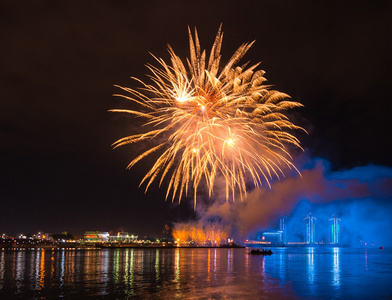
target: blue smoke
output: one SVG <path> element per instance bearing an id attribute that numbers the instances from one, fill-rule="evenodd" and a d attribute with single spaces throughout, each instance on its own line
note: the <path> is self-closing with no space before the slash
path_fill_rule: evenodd
<path id="1" fill-rule="evenodd" d="M 292 211 L 286 212 L 287 222 L 287 241 L 298 242 L 306 242 L 306 225 L 308 221 L 304 219 L 310 211 L 315 218 L 315 242 L 328 243 L 333 241 L 331 216 L 340 218 L 340 244 L 355 246 L 392 246 L 392 168 L 374 165 L 362 166 L 347 170 L 332 172 L 327 161 L 315 160 L 306 166 L 303 171 L 308 170 L 312 172 L 321 167 L 323 174 L 322 185 L 314 190 L 312 186 L 308 187 L 309 191 L 308 198 L 301 196 L 290 200 L 298 203 Z"/>
<path id="2" fill-rule="evenodd" d="M 270 229 L 279 230 L 279 218 L 283 216 L 287 217 L 287 242 L 306 242 L 305 234 L 306 230 L 306 215 L 311 212 L 313 216 L 317 218 L 315 222 L 315 242 L 329 243 L 332 239 L 330 218 L 334 215 L 340 219 L 340 243 L 355 246 L 386 246 L 392 245 L 392 168 L 374 165 L 361 166 L 349 170 L 331 171 L 329 161 L 318 159 L 307 159 L 301 168 L 301 176 L 297 175 L 289 176 L 282 180 L 273 183 L 271 189 L 263 188 L 253 190 L 243 202 L 224 203 L 217 201 L 199 214 L 201 223 L 213 220 L 231 227 L 231 236 L 240 241 L 246 239 L 259 239 L 263 231 Z"/>

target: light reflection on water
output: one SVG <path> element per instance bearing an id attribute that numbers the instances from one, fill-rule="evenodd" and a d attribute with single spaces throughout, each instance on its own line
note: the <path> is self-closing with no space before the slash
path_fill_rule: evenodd
<path id="1" fill-rule="evenodd" d="M 59 298 L 124 299 L 145 298 L 152 299 L 193 299 L 207 298 L 252 299 L 299 299 L 309 297 L 320 299 L 391 298 L 392 294 L 392 252 L 387 250 L 372 249 L 321 248 L 274 248 L 272 256 L 259 256 L 247 255 L 249 249 L 200 248 L 188 249 L 130 249 L 74 250 L 36 250 L 0 251 L 0 299 L 55 299 Z"/>
<path id="2" fill-rule="evenodd" d="M 340 286 L 340 259 L 339 250 L 341 250 L 337 247 L 333 248 L 333 285 L 337 288 L 341 287 Z"/>

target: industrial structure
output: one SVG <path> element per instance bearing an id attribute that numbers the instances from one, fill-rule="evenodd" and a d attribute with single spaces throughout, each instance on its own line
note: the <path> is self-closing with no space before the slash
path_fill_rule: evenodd
<path id="1" fill-rule="evenodd" d="M 331 243 L 335 244 L 339 244 L 340 242 L 340 226 L 339 221 L 340 223 L 341 219 L 336 217 L 335 214 L 328 220 L 331 221 L 332 221 L 331 228 Z"/>
<path id="2" fill-rule="evenodd" d="M 302 241 L 296 240 L 298 241 L 288 241 L 287 238 L 288 235 L 293 237 L 293 234 L 287 226 L 287 217 L 281 216 L 279 222 L 279 230 L 269 229 L 260 233 L 259 237 L 254 240 L 245 240 L 245 244 L 253 245 L 257 244 L 264 245 L 313 245 L 311 244 L 326 245 L 331 244 L 336 245 L 341 244 L 341 230 L 340 225 L 341 219 L 334 214 L 328 220 L 320 220 L 320 226 L 324 226 L 320 229 L 321 235 L 318 237 L 322 240 L 316 240 L 316 220 L 318 219 L 309 212 L 303 220 L 306 220 L 305 230 L 301 234 L 303 237 Z M 333 222 L 329 226 L 325 221 Z M 323 227 L 327 225 L 329 230 Z"/>
<path id="3" fill-rule="evenodd" d="M 316 218 L 311 215 L 311 213 L 309 213 L 306 218 L 302 219 L 305 220 L 307 219 L 308 221 L 306 225 L 306 233 L 305 238 L 306 236 L 306 242 L 309 244 L 314 244 L 315 242 L 315 225 L 314 221 L 317 220 Z"/>
<path id="4" fill-rule="evenodd" d="M 286 244 L 287 242 L 287 235 L 286 224 L 286 220 L 287 218 L 281 215 L 279 225 L 279 230 L 281 233 L 281 243 Z"/>

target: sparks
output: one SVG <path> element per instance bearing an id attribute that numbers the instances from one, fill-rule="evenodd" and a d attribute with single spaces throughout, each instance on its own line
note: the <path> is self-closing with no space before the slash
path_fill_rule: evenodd
<path id="1" fill-rule="evenodd" d="M 246 178 L 250 178 L 256 188 L 264 181 L 269 185 L 272 178 L 284 176 L 284 171 L 287 167 L 298 171 L 293 164 L 287 146 L 292 145 L 301 149 L 299 140 L 289 132 L 302 128 L 293 124 L 284 113 L 289 109 L 302 106 L 299 102 L 291 101 L 288 95 L 271 89 L 265 84 L 264 71 L 256 70 L 259 63 L 251 66 L 237 65 L 253 43 L 244 43 L 222 68 L 220 63 L 223 34 L 219 28 L 208 59 L 205 50 L 201 51 L 197 30 L 194 37 L 189 29 L 190 57 L 186 59 L 186 64 L 178 57 L 169 45 L 168 50 L 172 61 L 168 64 L 161 58 L 154 57 L 159 66 L 148 65 L 150 84 L 134 78 L 143 86 L 139 89 L 117 86 L 128 94 L 116 94 L 141 106 L 141 110 L 114 109 L 110 111 L 127 113 L 147 119 L 145 125 L 149 125 L 152 130 L 119 139 L 113 144 L 114 148 L 128 144 L 152 140 L 157 141 L 155 146 L 133 159 L 128 166 L 129 169 L 144 158 L 152 154 L 156 155 L 155 163 L 139 184 L 146 182 L 146 192 L 154 180 L 160 176 L 159 186 L 165 177 L 169 178 L 166 199 L 172 194 L 172 202 L 177 195 L 179 200 L 193 188 L 195 206 L 198 187 L 202 180 L 206 183 L 210 197 L 213 192 L 214 183 L 217 176 L 223 176 L 226 183 L 226 200 L 238 193 L 242 200 L 246 193 Z M 157 142 L 164 133 L 167 137 L 164 142 Z"/>

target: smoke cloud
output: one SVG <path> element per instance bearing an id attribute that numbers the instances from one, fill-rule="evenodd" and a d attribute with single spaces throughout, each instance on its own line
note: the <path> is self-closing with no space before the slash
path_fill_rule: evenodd
<path id="1" fill-rule="evenodd" d="M 330 219 L 333 214 L 341 219 L 341 242 L 353 245 L 375 244 L 382 245 L 392 244 L 392 234 L 388 231 L 392 226 L 392 168 L 374 165 L 363 166 L 336 172 L 331 171 L 329 162 L 321 159 L 306 160 L 308 161 L 301 169 L 301 175 L 293 176 L 272 183 L 271 188 L 261 188 L 252 190 L 244 201 L 227 202 L 223 201 L 220 191 L 214 194 L 215 202 L 209 206 L 199 207 L 198 214 L 198 220 L 199 226 L 211 226 L 211 224 L 218 224 L 230 230 L 230 235 L 239 241 L 246 239 L 258 239 L 263 231 L 267 229 L 278 229 L 278 222 L 281 215 L 287 217 L 287 241 L 304 241 L 304 235 L 306 221 L 303 220 L 310 211 L 316 218 L 316 241 L 330 242 Z"/>

